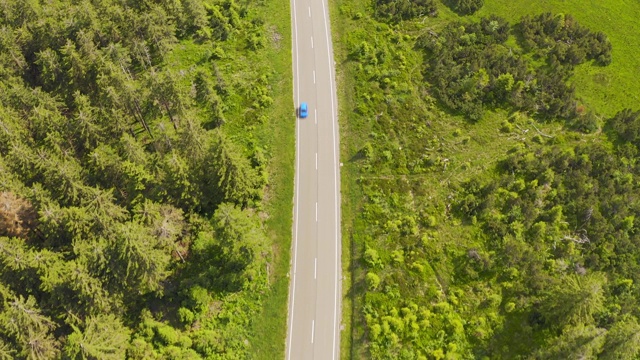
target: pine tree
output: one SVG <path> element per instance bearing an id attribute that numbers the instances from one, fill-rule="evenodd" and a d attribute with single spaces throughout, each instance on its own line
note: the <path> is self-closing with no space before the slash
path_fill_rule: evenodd
<path id="1" fill-rule="evenodd" d="M 10 347 L 10 346 L 0 339 L 0 360 L 11 360 L 15 359 L 15 350 Z"/>
<path id="2" fill-rule="evenodd" d="M 93 107 L 88 96 L 83 95 L 79 92 L 73 94 L 74 98 L 75 114 L 71 119 L 71 123 L 68 125 L 67 138 L 72 139 L 77 146 L 79 155 L 82 156 L 95 147 L 104 141 L 104 130 L 98 119 L 99 109 Z"/>
<path id="3" fill-rule="evenodd" d="M 216 130 L 214 141 L 211 148 L 208 162 L 209 172 L 215 175 L 217 190 L 219 194 L 221 202 L 232 202 L 242 206 L 246 206 L 251 203 L 260 196 L 261 184 L 256 170 L 252 168 L 249 160 L 244 156 L 239 148 L 231 142 L 220 132 Z"/>
<path id="4" fill-rule="evenodd" d="M 160 112 L 168 116 L 176 130 L 180 127 L 179 123 L 186 108 L 187 104 L 187 97 L 184 90 L 179 84 L 179 80 L 176 75 L 169 71 L 157 72 L 152 68 L 148 78 L 148 86 L 154 89 L 152 95 L 154 104 L 159 107 Z"/>
<path id="5" fill-rule="evenodd" d="M 35 164 L 37 169 L 41 176 L 41 182 L 44 187 L 50 191 L 61 204 L 66 205 L 77 205 L 84 194 L 85 186 L 84 187 L 83 171 L 82 167 L 76 159 L 68 156 L 59 156 L 54 154 L 48 149 L 40 149 L 37 153 Z"/>
<path id="6" fill-rule="evenodd" d="M 225 122 L 224 114 L 225 106 L 221 98 L 215 88 L 215 84 L 208 73 L 200 69 L 196 74 L 194 82 L 196 93 L 196 100 L 201 104 L 205 106 L 209 113 L 210 119 L 209 121 L 213 126 L 218 127 L 224 124 Z"/>
<path id="7" fill-rule="evenodd" d="M 592 273 L 582 276 L 575 274 L 563 277 L 549 292 L 547 299 L 543 305 L 543 308 L 546 318 L 554 322 L 557 326 L 561 327 L 567 324 L 575 324 L 582 323 L 589 324 L 593 319 L 593 315 L 603 309 L 604 301 L 604 285 L 606 282 L 606 277 L 601 273 Z"/>
<path id="8" fill-rule="evenodd" d="M 23 349 L 22 354 L 26 356 L 27 359 L 32 360 L 50 360 L 57 359 L 59 355 L 59 344 L 50 333 L 39 332 L 35 332 L 29 334 L 25 344 L 23 344 Z"/>
<path id="9" fill-rule="evenodd" d="M 254 214 L 235 205 L 227 203 L 222 203 L 212 217 L 212 222 L 219 248 L 221 262 L 219 265 L 222 269 L 223 273 L 222 277 L 227 286 L 235 287 L 245 285 L 248 280 L 252 280 L 255 274 L 255 268 L 261 264 L 263 258 L 266 254 L 266 238 L 260 227 L 258 220 Z"/>
<path id="10" fill-rule="evenodd" d="M 182 23 L 180 27 L 185 34 L 195 34 L 196 38 L 200 40 L 207 40 L 211 38 L 212 32 L 208 25 L 208 19 L 206 9 L 203 2 L 196 0 L 184 0 L 182 3 L 182 15 L 180 18 Z"/>
<path id="11" fill-rule="evenodd" d="M 18 114 L 10 108 L 2 107 L 0 110 L 0 155 L 6 155 L 11 148 L 12 141 L 24 141 L 27 131 L 23 122 L 19 121 L 20 118 Z"/>
<path id="12" fill-rule="evenodd" d="M 110 278 L 112 287 L 129 296 L 136 294 L 144 294 L 150 292 L 162 292 L 162 282 L 169 276 L 168 268 L 170 261 L 170 250 L 150 234 L 147 228 L 135 221 L 121 224 L 116 224 L 109 234 L 109 254 Z"/>
<path id="13" fill-rule="evenodd" d="M 27 62 L 20 48 L 20 44 L 16 41 L 17 33 L 10 27 L 2 27 L 0 30 L 0 45 L 5 50 L 0 53 L 0 61 L 9 72 L 15 75 L 22 73 L 27 67 Z"/>
<path id="14" fill-rule="evenodd" d="M 38 288 L 37 264 L 34 260 L 34 255 L 32 251 L 26 247 L 23 240 L 16 238 L 0 237 L 0 274 L 3 281 L 12 286 L 17 286 L 23 289 L 27 289 L 32 290 Z"/>
<path id="15" fill-rule="evenodd" d="M 134 219 L 139 221 L 150 229 L 150 234 L 156 237 L 160 245 L 167 248 L 172 248 L 180 237 L 185 229 L 185 225 L 182 211 L 168 204 L 158 204 L 148 200 L 138 206 L 134 211 Z"/>
<path id="16" fill-rule="evenodd" d="M 36 304 L 35 298 L 30 296 L 26 299 L 21 296 L 17 296 L 5 305 L 5 310 L 0 316 L 0 328 L 4 328 L 7 334 L 13 338 L 21 347 L 21 354 L 28 359 L 54 359 L 58 353 L 57 344 L 51 333 L 56 327 L 55 323 L 41 313 Z"/>
<path id="17" fill-rule="evenodd" d="M 554 339 L 540 351 L 535 356 L 536 359 L 561 359 L 570 360 L 593 359 L 601 351 L 607 335 L 607 330 L 590 325 L 588 326 L 581 324 L 574 326 L 565 328 L 560 336 Z"/>
<path id="18" fill-rule="evenodd" d="M 4 159 L 7 169 L 13 173 L 16 178 L 22 180 L 23 183 L 28 186 L 34 182 L 36 182 L 41 178 L 35 167 L 37 159 L 36 152 L 23 142 L 12 142 L 10 148 L 9 152 Z"/>
<path id="19" fill-rule="evenodd" d="M 101 281 L 90 274 L 86 266 L 80 263 L 76 260 L 65 262 L 61 260 L 40 269 L 42 283 L 41 289 L 51 295 L 49 301 L 51 307 L 56 307 L 65 310 L 64 313 L 83 318 L 93 315 L 110 313 L 121 309 L 119 299 L 116 294 L 110 294 L 105 290 Z"/>
<path id="20" fill-rule="evenodd" d="M 87 320 L 83 330 L 73 325 L 74 332 L 68 336 L 64 351 L 66 356 L 72 359 L 84 359 L 82 360 L 94 359 L 115 360 L 124 359 L 130 335 L 130 330 L 124 326 L 120 320 L 113 315 L 98 315 Z"/>
<path id="21" fill-rule="evenodd" d="M 640 326 L 635 317 L 629 316 L 615 323 L 608 332 L 605 345 L 603 350 L 598 359 L 606 360 L 623 359 L 635 359 L 640 353 Z"/>
<path id="22" fill-rule="evenodd" d="M 95 187 L 85 187 L 84 192 L 85 196 L 80 207 L 89 214 L 96 224 L 100 225 L 96 230 L 103 230 L 110 226 L 114 222 L 120 222 L 125 221 L 128 217 L 128 213 L 126 209 L 118 205 L 114 202 L 113 189 L 105 190 Z"/>
<path id="23" fill-rule="evenodd" d="M 160 5 L 150 5 L 148 10 L 140 13 L 137 25 L 142 27 L 144 33 L 144 37 L 149 44 L 154 62 L 160 62 L 164 57 L 172 48 L 177 41 L 175 36 L 176 30 L 174 22 Z M 140 29 L 135 29 L 136 33 Z"/>

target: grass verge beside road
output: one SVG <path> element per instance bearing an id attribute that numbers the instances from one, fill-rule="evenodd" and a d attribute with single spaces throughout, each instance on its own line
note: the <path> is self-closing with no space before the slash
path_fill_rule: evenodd
<path id="1" fill-rule="evenodd" d="M 351 68 L 347 64 L 347 47 L 344 41 L 346 35 L 350 30 L 349 19 L 340 11 L 340 7 L 344 5 L 345 1 L 338 0 L 329 3 L 331 20 L 332 38 L 334 45 L 334 56 L 336 63 L 336 79 L 339 109 L 340 142 L 341 146 L 340 153 L 341 162 L 344 164 L 341 170 L 341 202 L 342 273 L 342 327 L 340 345 L 340 351 L 341 359 L 361 358 L 365 354 L 353 345 L 354 339 L 362 338 L 364 331 L 361 321 L 356 321 L 355 317 L 360 316 L 357 310 L 362 291 L 357 289 L 363 284 L 363 274 L 358 271 L 358 249 L 363 246 L 356 235 L 361 232 L 356 222 L 357 214 L 361 207 L 362 193 L 356 180 L 358 176 L 358 167 L 350 158 L 350 154 L 356 153 L 361 144 L 362 136 L 366 137 L 367 132 L 359 131 L 353 125 L 349 116 L 355 106 L 354 89 L 356 85 L 355 78 Z"/>
<path id="2" fill-rule="evenodd" d="M 274 72 L 270 84 L 274 101 L 269 118 L 269 125 L 259 137 L 261 142 L 267 144 L 272 158 L 268 170 L 271 184 L 265 193 L 264 208 L 269 217 L 266 221 L 267 231 L 273 242 L 273 258 L 269 267 L 271 287 L 264 299 L 262 312 L 253 322 L 253 332 L 251 356 L 255 359 L 263 359 L 267 360 L 284 358 L 284 351 L 287 327 L 286 322 L 289 279 L 289 269 L 292 232 L 292 216 L 294 177 L 295 143 L 295 120 L 293 111 L 292 88 L 291 41 L 290 11 L 288 0 L 272 0 L 262 7 L 271 46 L 257 62 L 269 63 Z"/>

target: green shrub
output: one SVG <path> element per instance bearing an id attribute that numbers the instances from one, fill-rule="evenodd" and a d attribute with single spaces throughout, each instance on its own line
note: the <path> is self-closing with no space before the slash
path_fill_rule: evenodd
<path id="1" fill-rule="evenodd" d="M 367 287 L 370 291 L 376 290 L 378 287 L 381 281 L 379 277 L 379 276 L 374 273 L 370 272 L 369 271 L 366 275 L 365 280 Z"/>
<path id="2" fill-rule="evenodd" d="M 190 310 L 186 308 L 182 307 L 178 309 L 178 315 L 180 319 L 181 322 L 185 325 L 191 325 L 195 319 L 195 314 Z"/>
<path id="3" fill-rule="evenodd" d="M 187 302 L 189 307 L 198 314 L 206 313 L 208 309 L 210 298 L 207 290 L 199 285 L 195 285 L 189 289 Z"/>
<path id="4" fill-rule="evenodd" d="M 395 250 L 391 253 L 391 257 L 393 261 L 396 265 L 405 263 L 404 262 L 404 252 L 401 250 Z"/>
<path id="5" fill-rule="evenodd" d="M 596 132 L 599 128 L 599 122 L 598 118 L 594 112 L 590 111 L 585 114 L 580 116 L 577 116 L 574 121 L 574 127 L 578 130 L 585 133 L 592 133 Z"/>
<path id="6" fill-rule="evenodd" d="M 216 354 L 223 353 L 226 345 L 222 337 L 219 332 L 212 330 L 207 330 L 206 329 L 197 331 L 192 337 L 193 339 L 193 344 L 192 346 L 197 352 L 203 356 L 208 357 L 212 357 Z"/>
<path id="7" fill-rule="evenodd" d="M 369 268 L 373 269 L 374 268 L 382 268 L 383 266 L 382 260 L 381 260 L 377 251 L 378 250 L 372 249 L 374 248 L 367 247 L 364 254 L 364 258 L 365 262 Z"/>
<path id="8" fill-rule="evenodd" d="M 505 312 L 510 313 L 514 311 L 516 306 L 515 303 L 511 302 L 509 302 L 505 304 Z"/>
<path id="9" fill-rule="evenodd" d="M 382 157 L 386 162 L 390 162 L 393 158 L 392 152 L 388 150 L 384 150 L 382 153 Z"/>
<path id="10" fill-rule="evenodd" d="M 155 331 L 158 339 L 165 345 L 175 345 L 180 343 L 181 337 L 180 333 L 172 327 L 168 325 L 161 325 L 157 326 Z"/>
<path id="11" fill-rule="evenodd" d="M 183 348 L 175 346 L 170 346 L 163 349 L 163 354 L 165 359 L 170 360 L 201 360 L 202 358 L 197 352 L 192 349 L 187 348 Z"/>
<path id="12" fill-rule="evenodd" d="M 501 123 L 500 131 L 505 133 L 509 133 L 513 131 L 514 127 L 514 125 L 506 120 Z"/>
<path id="13" fill-rule="evenodd" d="M 361 151 L 365 158 L 370 161 L 373 159 L 374 155 L 374 149 L 371 143 L 367 141 L 361 150 Z"/>
<path id="14" fill-rule="evenodd" d="M 127 359 L 138 360 L 156 359 L 157 355 L 154 349 L 153 345 L 140 338 L 135 338 L 131 343 L 127 350 Z"/>
<path id="15" fill-rule="evenodd" d="M 376 0 L 375 4 L 376 14 L 379 18 L 386 19 L 396 22 L 398 21 L 411 19 L 420 16 L 435 16 L 437 13 L 437 6 L 434 0 Z"/>
<path id="16" fill-rule="evenodd" d="M 484 4 L 484 0 L 452 0 L 454 11 L 460 14 L 465 15 L 472 14 L 479 10 Z"/>

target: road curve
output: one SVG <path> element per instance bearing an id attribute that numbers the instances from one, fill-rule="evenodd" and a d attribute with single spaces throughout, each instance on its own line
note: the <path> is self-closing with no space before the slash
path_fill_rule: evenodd
<path id="1" fill-rule="evenodd" d="M 287 360 L 324 359 L 339 359 L 341 292 L 340 191 L 340 171 L 335 74 L 327 0 L 291 0 L 293 69 L 294 79 L 294 104 L 308 103 L 308 118 L 297 119 L 296 134 L 296 165 L 292 257 L 290 280 L 286 356 Z"/>

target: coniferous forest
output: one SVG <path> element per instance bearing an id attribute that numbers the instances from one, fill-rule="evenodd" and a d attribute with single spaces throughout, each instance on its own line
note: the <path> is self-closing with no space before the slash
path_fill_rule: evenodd
<path id="1" fill-rule="evenodd" d="M 270 119 L 272 71 L 257 62 L 237 62 L 238 58 L 260 58 L 262 50 L 281 38 L 273 29 L 268 29 L 255 7 L 246 2 L 185 0 L 179 1 L 98 0 L 70 1 L 9 0 L 0 2 L 0 359 L 239 359 L 249 357 L 252 324 L 269 287 L 268 270 L 273 247 L 265 225 L 264 191 L 269 183 L 268 166 L 272 154 L 259 132 L 274 126 Z"/>

